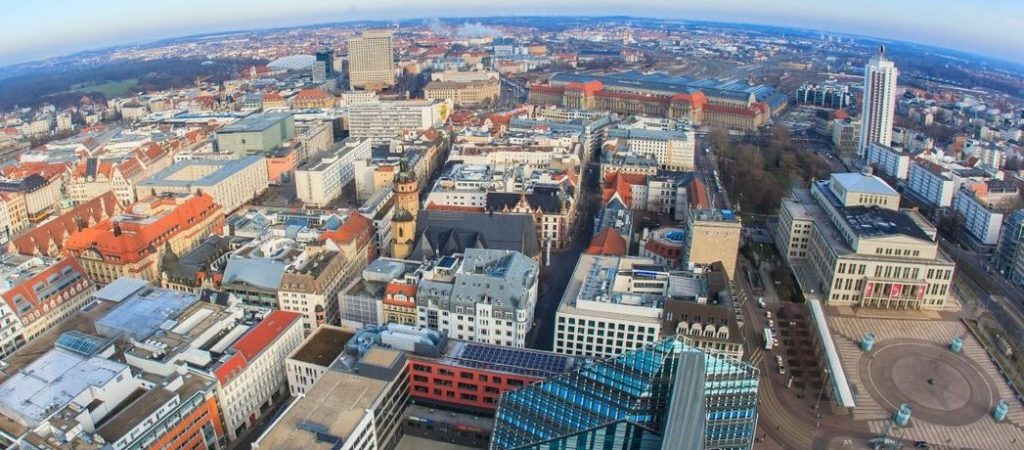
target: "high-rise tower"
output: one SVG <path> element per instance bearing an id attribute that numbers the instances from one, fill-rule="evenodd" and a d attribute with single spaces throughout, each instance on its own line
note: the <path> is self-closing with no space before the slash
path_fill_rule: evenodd
<path id="1" fill-rule="evenodd" d="M 360 37 L 351 38 L 348 42 L 349 76 L 350 85 L 352 89 L 381 89 L 395 85 L 395 66 L 393 58 L 393 34 L 391 30 L 365 30 Z"/>
<path id="2" fill-rule="evenodd" d="M 898 71 L 893 62 L 885 57 L 885 48 L 881 45 L 878 55 L 870 60 L 865 69 L 861 134 L 858 149 L 858 156 L 864 158 L 870 143 L 877 143 L 887 146 L 891 144 L 893 121 L 896 104 Z"/>

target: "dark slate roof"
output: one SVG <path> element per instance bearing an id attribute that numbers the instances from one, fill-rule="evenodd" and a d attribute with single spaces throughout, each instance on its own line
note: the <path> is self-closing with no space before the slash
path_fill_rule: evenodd
<path id="1" fill-rule="evenodd" d="M 541 250 L 532 217 L 525 215 L 491 214 L 487 213 L 425 210 L 420 212 L 417 222 L 417 241 L 409 259 L 418 260 L 435 256 L 462 253 L 468 248 L 479 248 L 518 251 L 530 257 L 538 256 Z"/>
<path id="2" fill-rule="evenodd" d="M 561 211 L 561 201 L 559 196 L 557 190 L 544 190 L 529 194 L 525 194 L 527 203 L 534 209 L 539 209 L 546 213 L 557 213 Z M 497 192 L 492 192 L 487 194 L 487 204 L 486 209 L 490 211 L 500 211 L 506 208 L 513 209 L 519 202 L 522 194 L 517 193 Z"/>

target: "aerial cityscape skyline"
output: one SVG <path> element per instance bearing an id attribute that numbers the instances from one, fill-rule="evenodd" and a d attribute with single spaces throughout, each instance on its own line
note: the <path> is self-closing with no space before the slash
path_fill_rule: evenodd
<path id="1" fill-rule="evenodd" d="M 203 34 L 102 48 L 0 69 L 0 450 L 783 450 L 1020 449 L 1024 436 L 1024 67 L 974 53 L 841 33 L 841 21 L 879 30 L 900 21 L 968 40 L 973 34 L 926 17 L 954 13 L 965 22 L 996 5 L 907 16 L 923 7 L 871 2 L 857 13 L 790 0 L 768 7 L 730 0 L 690 13 L 818 26 L 829 30 L 595 15 L 553 15 L 571 6 L 573 12 L 654 11 L 653 3 L 565 2 L 534 16 L 399 20 L 429 7 L 432 13 L 496 13 L 512 6 L 389 1 L 373 5 L 388 20 L 286 26 L 316 9 L 315 21 L 331 20 L 327 3 L 307 2 L 292 7 L 183 0 L 172 6 L 109 2 L 87 11 L 72 3 L 65 12 L 94 31 L 124 41 L 175 24 Z M 63 53 L 102 34 L 62 39 L 76 27 L 59 20 L 46 29 Z M 59 3 L 18 4 L 18 22 L 33 23 Z M 216 32 L 236 20 L 256 27 L 268 13 L 275 28 Z M 527 15 L 539 2 L 524 0 L 515 11 Z"/>
<path id="2" fill-rule="evenodd" d="M 1024 63 L 1024 41 L 1008 38 L 1024 27 L 1024 4 L 1010 0 L 988 0 L 985 8 L 976 8 L 957 0 L 889 2 L 877 0 L 841 5 L 805 0 L 789 0 L 773 3 L 771 9 L 759 10 L 740 0 L 709 3 L 700 1 L 678 2 L 667 8 L 662 2 L 643 0 L 634 2 L 627 8 L 612 0 L 588 2 L 564 0 L 555 3 L 526 0 L 509 7 L 456 0 L 444 0 L 427 3 L 397 0 L 385 0 L 371 5 L 338 5 L 336 1 L 306 0 L 279 5 L 231 0 L 212 3 L 189 0 L 154 5 L 118 0 L 88 4 L 59 0 L 42 7 L 26 2 L 13 3 L 0 22 L 6 32 L 0 39 L 0 66 L 65 55 L 79 51 L 202 34 L 368 20 L 388 21 L 445 17 L 480 17 L 522 15 L 579 15 L 583 7 L 587 16 L 618 15 L 651 18 L 757 24 L 853 34 L 872 38 L 901 40 L 984 55 L 1019 64 Z M 44 29 L 30 25 L 42 19 L 52 26 Z M 197 9 L 207 14 L 194 14 Z"/>

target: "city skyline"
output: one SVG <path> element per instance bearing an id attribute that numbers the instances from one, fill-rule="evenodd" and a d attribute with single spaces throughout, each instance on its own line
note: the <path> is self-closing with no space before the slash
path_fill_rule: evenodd
<path id="1" fill-rule="evenodd" d="M 141 5 L 119 0 L 89 5 L 60 0 L 46 6 L 30 3 L 12 4 L 1 23 L 7 32 L 0 41 L 0 67 L 70 54 L 80 51 L 198 34 L 367 20 L 394 20 L 507 15 L 569 15 L 596 16 L 628 14 L 633 16 L 667 19 L 759 24 L 856 34 L 884 39 L 895 39 L 974 53 L 1017 63 L 1024 63 L 1024 42 L 1005 38 L 1023 27 L 1024 5 L 1004 0 L 988 1 L 984 7 L 948 0 L 934 2 L 912 1 L 895 4 L 874 0 L 858 4 L 856 9 L 838 10 L 836 6 L 805 0 L 787 0 L 774 4 L 772 10 L 758 10 L 741 1 L 729 0 L 711 5 L 693 1 L 666 7 L 654 1 L 640 0 L 631 3 L 629 9 L 610 1 L 588 2 L 561 0 L 552 6 L 535 0 L 519 1 L 515 7 L 487 7 L 461 0 L 443 0 L 426 3 L 401 0 L 383 0 L 371 6 L 340 5 L 324 0 L 306 0 L 285 5 L 253 4 L 236 0 L 205 4 L 192 0 Z M 50 23 L 46 28 L 33 26 L 41 21 Z M 889 14 L 876 14 L 882 8 L 888 9 Z"/>

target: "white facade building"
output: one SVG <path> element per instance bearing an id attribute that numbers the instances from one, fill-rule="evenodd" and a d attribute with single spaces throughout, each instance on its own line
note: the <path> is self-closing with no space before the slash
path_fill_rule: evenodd
<path id="1" fill-rule="evenodd" d="M 865 156 L 866 161 L 870 164 L 876 165 L 880 172 L 890 177 L 902 180 L 906 180 L 909 174 L 910 160 L 910 155 L 904 151 L 899 147 L 892 147 L 876 143 L 873 143 L 868 146 L 868 150 Z"/>
<path id="2" fill-rule="evenodd" d="M 308 206 L 317 207 L 323 207 L 341 195 L 343 188 L 354 180 L 354 161 L 369 158 L 371 154 L 371 145 L 369 139 L 359 139 L 351 138 L 345 140 L 333 149 L 324 154 L 322 159 L 315 159 L 301 165 L 296 169 L 294 174 L 297 197 Z"/>
<path id="3" fill-rule="evenodd" d="M 908 188 L 912 194 L 934 208 L 946 208 L 952 206 L 955 187 L 954 181 L 942 167 L 930 162 L 917 160 L 910 164 L 908 180 Z"/>
<path id="4" fill-rule="evenodd" d="M 870 60 L 865 69 L 862 123 L 858 156 L 864 158 L 871 143 L 877 143 L 886 146 L 891 146 L 894 115 L 896 107 L 898 71 L 893 62 L 884 56 L 884 47 L 881 47 L 879 55 Z"/>
<path id="5" fill-rule="evenodd" d="M 373 145 L 383 145 L 398 137 L 404 132 L 409 131 L 424 130 L 434 127 L 439 127 L 444 124 L 452 110 L 453 106 L 451 100 L 401 100 L 399 101 L 382 101 L 362 102 L 350 106 L 349 113 L 349 129 L 351 138 L 367 138 L 371 140 Z"/>
<path id="6" fill-rule="evenodd" d="M 984 199 L 979 197 L 974 191 L 965 186 L 960 189 L 954 200 L 954 208 L 964 219 L 964 228 L 971 236 L 983 245 L 995 245 L 998 241 L 1001 230 L 1004 214 L 1000 211 L 989 207 Z"/>
<path id="7" fill-rule="evenodd" d="M 440 331 L 455 339 L 521 348 L 525 348 L 526 336 L 534 323 L 534 311 L 537 297 L 539 268 L 537 262 L 519 252 L 500 250 L 471 248 L 463 254 L 440 258 L 422 269 L 422 278 L 418 284 L 416 301 L 417 311 L 417 326 Z"/>
<path id="8" fill-rule="evenodd" d="M 580 257 L 556 314 L 556 329 L 553 348 L 555 352 L 573 355 L 601 357 L 611 357 L 650 344 L 660 337 L 665 293 L 669 282 L 669 275 L 648 258 L 585 255 Z"/>

